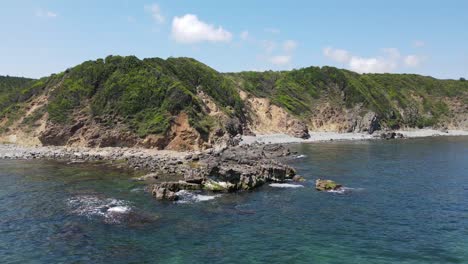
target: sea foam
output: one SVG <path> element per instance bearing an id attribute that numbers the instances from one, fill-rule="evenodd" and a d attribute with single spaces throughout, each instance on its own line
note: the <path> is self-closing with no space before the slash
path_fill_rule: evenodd
<path id="1" fill-rule="evenodd" d="M 268 186 L 279 188 L 300 188 L 305 186 L 302 185 L 295 184 L 283 183 L 272 183 Z"/>
<path id="2" fill-rule="evenodd" d="M 363 188 L 354 188 L 346 187 L 342 187 L 336 190 L 330 190 L 325 192 L 333 193 L 342 194 L 343 194 L 359 191 L 363 190 Z"/>
<path id="3" fill-rule="evenodd" d="M 84 216 L 88 218 L 98 217 L 103 218 L 104 222 L 109 223 L 120 223 L 120 219 L 122 215 L 129 213 L 132 209 L 129 202 L 112 198 L 102 198 L 92 195 L 80 195 L 75 197 L 68 199 L 67 203 L 70 208 L 72 213 L 77 215 Z"/>
<path id="4" fill-rule="evenodd" d="M 221 196 L 220 194 L 216 195 L 206 195 L 194 192 L 187 191 L 185 190 L 181 190 L 176 193 L 179 198 L 180 199 L 175 202 L 178 203 L 182 203 L 180 204 L 189 203 L 193 203 L 198 202 L 209 201 Z"/>

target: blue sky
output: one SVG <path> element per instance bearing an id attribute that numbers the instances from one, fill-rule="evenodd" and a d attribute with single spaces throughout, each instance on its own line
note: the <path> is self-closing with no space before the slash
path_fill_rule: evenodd
<path id="1" fill-rule="evenodd" d="M 118 55 L 135 55 L 140 58 L 153 57 L 193 57 L 220 71 L 265 70 L 280 70 L 304 67 L 330 65 L 363 73 L 374 72 L 415 73 L 443 78 L 453 78 L 468 77 L 468 1 L 381 1 L 377 0 L 369 1 L 293 1 L 219 1 L 159 0 L 155 1 L 105 0 L 100 1 L 88 0 L 74 1 L 46 0 L 40 1 L 14 0 L 0 0 L 0 75 L 39 77 L 62 71 L 86 60 L 101 58 L 111 54 Z"/>

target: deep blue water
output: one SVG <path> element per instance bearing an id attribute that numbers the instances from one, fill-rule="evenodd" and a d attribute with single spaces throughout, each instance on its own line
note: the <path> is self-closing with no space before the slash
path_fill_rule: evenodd
<path id="1" fill-rule="evenodd" d="M 302 188 L 275 188 L 267 185 L 255 191 L 222 195 L 210 200 L 211 196 L 197 196 L 185 203 L 157 202 L 137 184 L 128 180 L 129 175 L 124 172 L 87 164 L 69 165 L 55 162 L 35 161 L 0 161 L 0 263 L 429 263 L 468 263 L 468 137 L 440 138 L 387 141 L 336 142 L 313 144 L 291 145 L 292 149 L 307 157 L 290 161 L 307 180 Z M 350 188 L 346 193 L 323 193 L 315 191 L 313 181 L 318 178 L 332 179 Z"/>

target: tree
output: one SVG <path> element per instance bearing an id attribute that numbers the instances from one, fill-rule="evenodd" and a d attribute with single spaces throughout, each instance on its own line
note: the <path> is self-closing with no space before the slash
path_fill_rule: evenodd
<path id="1" fill-rule="evenodd" d="M 462 82 L 466 81 L 466 79 L 462 77 L 458 80 L 460 80 Z"/>

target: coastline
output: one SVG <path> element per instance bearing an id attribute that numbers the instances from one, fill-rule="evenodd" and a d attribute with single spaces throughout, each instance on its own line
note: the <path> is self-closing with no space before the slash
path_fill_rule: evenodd
<path id="1" fill-rule="evenodd" d="M 380 132 L 373 135 L 361 133 L 312 132 L 309 139 L 302 139 L 280 134 L 261 135 L 248 137 L 244 137 L 239 146 L 220 146 L 202 151 L 181 152 L 164 150 L 113 147 L 101 148 L 46 146 L 28 147 L 24 146 L 0 144 L 0 160 L 29 160 L 38 159 L 63 161 L 68 163 L 97 162 L 101 161 L 111 166 L 143 172 L 145 176 L 133 177 L 133 180 L 145 182 L 154 197 L 159 200 L 176 200 L 180 198 L 180 191 L 187 191 L 200 190 L 212 192 L 234 192 L 240 190 L 251 190 L 267 183 L 277 183 L 282 184 L 288 181 L 302 181 L 303 177 L 296 175 L 296 170 L 292 167 L 282 163 L 287 156 L 294 158 L 289 149 L 283 145 L 290 143 L 308 143 L 332 141 L 371 140 L 381 139 L 381 133 L 388 134 L 387 132 Z M 468 136 L 468 131 L 450 131 L 444 132 L 433 130 L 409 130 L 391 133 L 401 133 L 404 138 L 413 138 L 433 136 Z"/>
<path id="2" fill-rule="evenodd" d="M 175 161 L 187 159 L 195 155 L 201 155 L 205 154 L 210 155 L 213 151 L 216 152 L 216 148 L 202 151 L 178 151 L 137 148 L 108 147 L 104 148 L 75 147 L 63 146 L 25 146 L 16 144 L 4 143 L 0 143 L 0 159 L 52 159 L 70 161 L 78 160 L 81 161 L 100 161 L 139 160 L 149 159 L 159 161 Z M 348 133 L 326 132 L 309 132 L 311 138 L 307 139 L 303 139 L 284 134 L 270 134 L 251 136 L 243 136 L 240 145 L 250 145 L 255 143 L 264 144 L 277 144 L 308 143 L 334 141 L 376 140 L 382 140 L 379 133 L 370 134 L 366 133 Z M 430 129 L 413 129 L 411 130 L 397 130 L 396 133 L 401 133 L 406 139 L 427 137 L 450 136 L 468 136 L 468 131 L 460 130 L 452 130 L 442 131 Z"/>
<path id="3" fill-rule="evenodd" d="M 366 140 L 381 140 L 379 130 L 375 134 L 362 133 L 349 133 L 327 132 L 309 132 L 310 138 L 308 139 L 303 139 L 284 134 L 272 134 L 252 136 L 243 136 L 242 139 L 241 144 L 263 143 L 266 144 L 279 144 L 302 143 L 308 143 L 332 141 L 343 141 Z M 404 137 L 409 139 L 414 138 L 448 136 L 468 136 L 468 131 L 462 130 L 451 130 L 443 131 L 431 129 L 413 129 L 409 130 L 396 130 L 395 133 L 401 133 Z"/>

